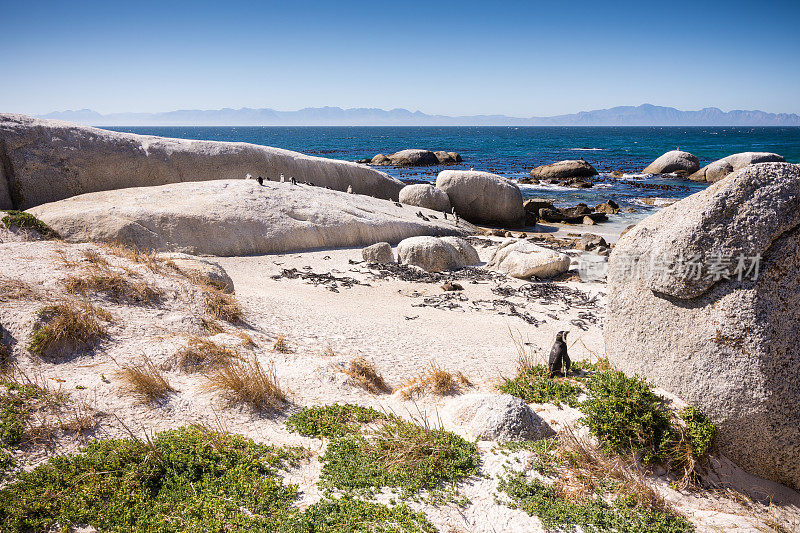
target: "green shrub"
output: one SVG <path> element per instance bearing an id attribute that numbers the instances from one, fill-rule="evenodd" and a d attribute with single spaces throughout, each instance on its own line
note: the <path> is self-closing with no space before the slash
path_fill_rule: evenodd
<path id="1" fill-rule="evenodd" d="M 607 371 L 593 376 L 587 380 L 588 398 L 580 407 L 585 416 L 580 420 L 590 429 L 591 433 L 601 440 L 606 451 L 622 455 L 630 453 L 641 454 L 644 462 L 663 462 L 669 459 L 669 448 L 674 436 L 670 423 L 670 414 L 662 399 L 652 392 L 653 385 L 638 377 L 629 378 L 619 371 Z"/>
<path id="2" fill-rule="evenodd" d="M 561 379 L 550 379 L 548 369 L 542 365 L 537 365 L 521 371 L 513 380 L 505 378 L 503 383 L 497 387 L 501 391 L 521 398 L 527 403 L 564 403 L 572 407 L 578 407 L 578 398 L 583 391 L 580 386 L 573 384 Z"/>
<path id="3" fill-rule="evenodd" d="M 306 408 L 289 418 L 286 425 L 302 434 L 312 436 L 327 436 L 332 438 L 323 457 L 322 486 L 347 492 L 356 491 L 370 495 L 382 487 L 401 488 L 406 497 L 425 489 L 435 493 L 442 483 L 452 483 L 477 473 L 479 458 L 475 444 L 443 429 L 434 429 L 413 423 L 392 415 L 385 415 L 373 409 L 348 404 Z M 366 429 L 357 425 L 379 420 L 383 423 Z"/>
<path id="4" fill-rule="evenodd" d="M 717 433 L 717 429 L 708 417 L 704 415 L 701 411 L 694 407 L 689 406 L 680 411 L 679 415 L 686 424 L 686 432 L 693 454 L 698 457 L 706 455 L 710 450 Z"/>
<path id="5" fill-rule="evenodd" d="M 666 511 L 643 506 L 635 506 L 631 498 L 617 497 L 610 503 L 601 498 L 587 498 L 571 499 L 562 497 L 553 486 L 544 483 L 537 479 L 527 480 L 522 473 L 513 473 L 506 477 L 501 477 L 498 490 L 505 492 L 511 500 L 510 506 L 524 511 L 539 518 L 547 530 L 572 531 L 578 526 L 584 531 L 626 533 L 677 533 L 693 531 L 693 526 L 683 518 L 673 515 Z"/>
<path id="6" fill-rule="evenodd" d="M 425 517 L 423 513 L 415 513 L 406 505 L 390 507 L 345 496 L 340 499 L 325 499 L 311 506 L 294 521 L 278 532 L 281 533 L 298 532 L 309 533 L 396 533 L 402 532 L 415 533 L 436 533 L 436 529 Z"/>
<path id="7" fill-rule="evenodd" d="M 73 524 L 87 524 L 102 531 L 143 531 L 175 532 L 240 531 L 294 533 L 336 532 L 347 533 L 379 531 L 403 533 L 431 532 L 435 529 L 424 517 L 405 506 L 390 507 L 351 499 L 326 499 L 301 512 L 291 505 L 297 493 L 295 486 L 285 486 L 275 469 L 304 455 L 303 450 L 282 448 L 255 443 L 241 436 L 219 433 L 200 427 L 187 427 L 163 432 L 147 443 L 131 439 L 94 440 L 78 454 L 55 457 L 32 471 L 21 473 L 16 481 L 0 490 L 0 531 L 44 531 L 69 528 Z"/>
<path id="8" fill-rule="evenodd" d="M 360 432 L 360 425 L 378 420 L 388 419 L 386 415 L 372 408 L 351 404 L 333 404 L 325 406 L 304 407 L 300 412 L 294 414 L 287 419 L 286 424 L 289 429 L 305 436 L 318 437 L 340 437 L 347 434 Z"/>
<path id="9" fill-rule="evenodd" d="M 30 214 L 25 212 L 13 210 L 9 210 L 0 220 L 8 229 L 19 228 L 25 228 L 34 230 L 46 238 L 58 238 L 60 235 L 46 224 Z"/>

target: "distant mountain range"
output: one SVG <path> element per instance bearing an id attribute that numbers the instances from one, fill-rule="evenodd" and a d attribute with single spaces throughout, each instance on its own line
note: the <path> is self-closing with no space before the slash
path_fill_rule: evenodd
<path id="1" fill-rule="evenodd" d="M 88 109 L 47 113 L 39 118 L 57 119 L 97 126 L 354 126 L 800 126 L 800 115 L 740 110 L 725 112 L 717 108 L 706 108 L 696 111 L 682 111 L 674 108 L 644 104 L 639 106 L 624 106 L 549 117 L 533 117 L 525 118 L 500 115 L 450 116 L 428 114 L 401 109 L 354 108 L 344 109 L 337 107 L 306 108 L 296 111 L 277 111 L 269 108 L 255 109 L 250 108 L 209 110 L 181 110 L 157 113 L 117 113 L 104 115 Z"/>

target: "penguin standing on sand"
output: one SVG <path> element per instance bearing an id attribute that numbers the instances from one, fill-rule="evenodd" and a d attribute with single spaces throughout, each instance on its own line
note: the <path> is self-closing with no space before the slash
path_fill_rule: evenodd
<path id="1" fill-rule="evenodd" d="M 285 182 L 285 178 L 283 174 L 281 174 L 280 177 L 280 183 L 284 183 Z"/>
<path id="2" fill-rule="evenodd" d="M 263 177 L 259 176 L 258 175 L 257 180 L 258 184 L 261 186 L 263 186 Z"/>
<path id="3" fill-rule="evenodd" d="M 571 361 L 568 355 L 568 351 L 566 343 L 566 337 L 569 331 L 558 331 L 555 341 L 550 353 L 548 366 L 551 378 L 563 372 L 564 377 L 566 377 L 570 367 Z"/>
<path id="4" fill-rule="evenodd" d="M 458 226 L 459 218 L 455 209 L 455 207 L 452 207 L 452 212 L 455 222 L 456 226 L 457 224 Z"/>
<path id="5" fill-rule="evenodd" d="M 292 185 L 297 185 L 297 182 L 295 178 L 294 177 L 290 177 L 290 181 Z"/>

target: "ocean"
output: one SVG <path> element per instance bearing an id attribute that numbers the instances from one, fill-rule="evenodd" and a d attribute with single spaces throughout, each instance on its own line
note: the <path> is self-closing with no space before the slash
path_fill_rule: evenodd
<path id="1" fill-rule="evenodd" d="M 548 198 L 563 207 L 583 202 L 592 205 L 613 199 L 624 208 L 634 208 L 638 212 L 621 215 L 616 222 L 622 224 L 635 222 L 675 199 L 683 198 L 707 186 L 686 180 L 641 176 L 641 170 L 664 152 L 678 148 L 693 153 L 704 164 L 736 152 L 761 151 L 780 153 L 790 162 L 800 163 L 800 127 L 279 127 L 106 127 L 110 130 L 178 138 L 245 142 L 283 148 L 334 159 L 351 160 L 369 158 L 379 153 L 389 154 L 406 148 L 419 148 L 459 152 L 464 160 L 462 164 L 447 167 L 490 171 L 511 178 L 526 177 L 532 167 L 561 160 L 585 158 L 602 174 L 592 189 L 574 189 L 548 185 L 520 185 L 525 197 Z M 442 167 L 405 168 L 374 167 L 398 178 L 434 181 Z M 611 176 L 611 171 L 621 171 L 625 175 L 619 179 Z M 653 198 L 651 206 L 643 202 L 642 198 Z"/>

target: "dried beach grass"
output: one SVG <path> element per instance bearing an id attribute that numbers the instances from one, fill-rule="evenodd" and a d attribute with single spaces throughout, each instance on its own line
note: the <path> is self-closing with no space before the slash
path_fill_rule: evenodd
<path id="1" fill-rule="evenodd" d="M 401 396 L 407 400 L 415 397 L 419 397 L 426 393 L 430 393 L 439 396 L 443 396 L 461 393 L 463 388 L 472 386 L 470 380 L 461 372 L 452 373 L 443 369 L 435 362 L 431 362 L 428 368 L 422 372 L 416 377 L 405 384 L 401 390 Z"/>
<path id="2" fill-rule="evenodd" d="M 0 302 L 4 302 L 13 300 L 28 299 L 33 299 L 37 297 L 38 293 L 30 284 L 18 279 L 12 279 L 0 277 Z"/>
<path id="3" fill-rule="evenodd" d="M 388 394 L 392 392 L 391 387 L 387 385 L 382 376 L 376 370 L 373 364 L 363 357 L 357 357 L 352 359 L 344 370 L 344 373 L 354 379 L 359 386 L 371 393 L 376 394 L 384 393 Z"/>
<path id="4" fill-rule="evenodd" d="M 165 376 L 154 364 L 149 358 L 143 357 L 141 362 L 131 365 L 123 366 L 118 373 L 119 378 L 123 381 L 123 388 L 136 396 L 145 403 L 153 403 L 162 400 L 175 390 L 169 383 Z"/>
<path id="5" fill-rule="evenodd" d="M 66 277 L 63 282 L 67 292 L 86 296 L 90 292 L 97 292 L 105 294 L 108 298 L 117 303 L 152 304 L 159 302 L 164 294 L 162 290 L 151 286 L 144 281 L 132 280 L 118 271 L 114 270 L 105 263 L 89 263 L 80 274 L 72 274 Z"/>
<path id="6" fill-rule="evenodd" d="M 153 273 L 159 273 L 165 265 L 165 261 L 158 258 L 157 252 L 153 251 L 142 251 L 125 244 L 116 242 L 103 243 L 104 248 L 111 254 L 124 258 L 136 263 L 144 266 Z"/>
<path id="7" fill-rule="evenodd" d="M 29 347 L 30 351 L 41 356 L 54 357 L 60 357 L 68 355 L 89 345 L 107 335 L 107 331 L 101 321 L 109 322 L 112 318 L 110 313 L 87 302 L 78 302 L 66 300 L 59 303 L 44 307 L 38 311 L 39 319 L 34 327 L 34 331 Z"/>
<path id="8" fill-rule="evenodd" d="M 286 354 L 294 353 L 293 351 L 288 343 L 285 336 L 281 333 L 276 339 L 272 347 L 272 351 L 279 353 Z"/>
<path id="9" fill-rule="evenodd" d="M 206 285 L 203 294 L 205 311 L 214 318 L 223 320 L 232 323 L 236 323 L 240 322 L 243 316 L 243 311 L 241 306 L 235 296 L 224 292 L 212 286 Z"/>
<path id="10" fill-rule="evenodd" d="M 193 372 L 217 369 L 224 365 L 227 362 L 240 356 L 237 352 L 229 348 L 201 338 L 194 336 L 189 339 L 188 345 L 177 352 L 175 356 L 177 367 L 184 372 Z"/>
<path id="11" fill-rule="evenodd" d="M 255 356 L 247 360 L 237 359 L 228 361 L 217 370 L 207 376 L 209 382 L 206 388 L 219 393 L 232 404 L 246 404 L 257 410 L 274 410 L 286 403 L 286 394 L 277 381 L 274 365 L 266 369 L 259 363 Z"/>
<path id="12" fill-rule="evenodd" d="M 647 483 L 647 479 L 644 472 L 633 457 L 626 458 L 616 455 L 606 455 L 590 440 L 579 437 L 569 429 L 559 434 L 559 444 L 556 455 L 564 461 L 565 467 L 560 471 L 556 484 L 557 491 L 564 496 L 570 498 L 588 498 L 607 490 L 609 478 L 613 481 L 615 493 L 631 497 L 637 506 L 646 506 L 665 511 L 671 511 L 670 507 L 661 495 Z"/>

